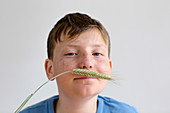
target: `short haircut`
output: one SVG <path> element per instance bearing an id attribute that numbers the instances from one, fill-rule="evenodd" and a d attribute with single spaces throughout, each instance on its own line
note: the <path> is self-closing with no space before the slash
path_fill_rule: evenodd
<path id="1" fill-rule="evenodd" d="M 61 36 L 62 32 L 65 36 L 67 35 L 69 39 L 74 39 L 76 35 L 78 35 L 82 33 L 84 31 L 91 28 L 96 28 L 100 31 L 103 38 L 105 42 L 108 46 L 108 55 L 110 59 L 110 38 L 108 33 L 104 27 L 100 22 L 95 19 L 93 19 L 89 16 L 87 14 L 75 13 L 71 13 L 66 15 L 57 22 L 50 32 L 48 37 L 47 44 L 47 50 L 48 58 L 52 60 L 53 60 L 53 54 L 56 43 L 61 42 Z"/>

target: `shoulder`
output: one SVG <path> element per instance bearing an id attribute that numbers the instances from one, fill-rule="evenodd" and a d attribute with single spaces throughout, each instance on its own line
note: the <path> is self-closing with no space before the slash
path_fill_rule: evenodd
<path id="1" fill-rule="evenodd" d="M 122 102 L 120 102 L 112 98 L 100 96 L 98 96 L 99 107 L 102 107 L 102 110 L 107 111 L 109 113 L 115 112 L 120 113 L 138 113 L 135 107 L 134 107 Z"/>
<path id="2" fill-rule="evenodd" d="M 54 96 L 50 98 L 49 98 L 38 103 L 28 107 L 21 111 L 20 113 L 46 113 L 48 111 L 53 111 L 54 107 L 53 109 L 53 101 L 56 99 L 58 99 L 58 96 Z"/>

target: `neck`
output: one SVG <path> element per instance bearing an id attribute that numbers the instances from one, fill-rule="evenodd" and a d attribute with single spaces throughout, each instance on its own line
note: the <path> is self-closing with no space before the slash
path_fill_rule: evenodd
<path id="1" fill-rule="evenodd" d="M 78 99 L 76 100 L 70 99 L 60 96 L 58 101 L 56 105 L 56 111 L 54 112 L 59 113 L 96 113 L 97 109 L 97 96 L 91 98 L 85 99 L 81 100 L 83 99 Z"/>

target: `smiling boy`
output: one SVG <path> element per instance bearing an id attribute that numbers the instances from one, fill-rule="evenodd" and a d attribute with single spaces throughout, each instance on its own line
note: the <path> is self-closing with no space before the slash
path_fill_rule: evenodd
<path id="1" fill-rule="evenodd" d="M 70 71 L 76 68 L 86 69 L 110 76 L 112 69 L 112 62 L 110 58 L 110 41 L 109 36 L 106 30 L 100 22 L 92 18 L 85 14 L 77 13 L 68 14 L 58 21 L 51 31 L 48 38 L 47 47 L 48 58 L 45 62 L 45 68 L 48 79 L 52 78 L 56 75 L 66 71 Z M 56 78 L 58 89 L 59 95 L 53 97 L 39 103 L 35 105 L 28 107 L 20 113 L 137 113 L 135 108 L 124 103 L 119 102 L 111 98 L 99 96 L 99 93 L 103 91 L 107 83 L 107 80 L 100 79 L 88 77 L 68 73 L 63 75 Z"/>

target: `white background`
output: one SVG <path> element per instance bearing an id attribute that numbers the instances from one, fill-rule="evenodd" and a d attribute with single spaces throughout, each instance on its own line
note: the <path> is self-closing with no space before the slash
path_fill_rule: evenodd
<path id="1" fill-rule="evenodd" d="M 58 20 L 66 14 L 70 12 L 79 12 L 86 13 L 100 21 L 106 28 L 110 34 L 112 45 L 111 57 L 114 62 L 114 66 L 113 75 L 120 79 L 116 80 L 117 84 L 109 82 L 106 88 L 102 93 L 103 95 L 111 97 L 137 107 L 140 113 L 170 113 L 170 44 L 170 0 L 100 0 L 88 0 L 84 1 L 78 0 L 19 0 L 1 0 L 0 3 L 0 79 L 0 113 L 10 113 L 14 112 L 24 99 L 44 82 L 47 80 L 44 69 L 44 62 L 47 56 L 46 53 L 46 42 L 49 31 Z M 27 106 L 38 102 L 54 95 L 58 94 L 56 88 L 55 82 L 51 82 L 40 90 L 26 105 Z"/>

